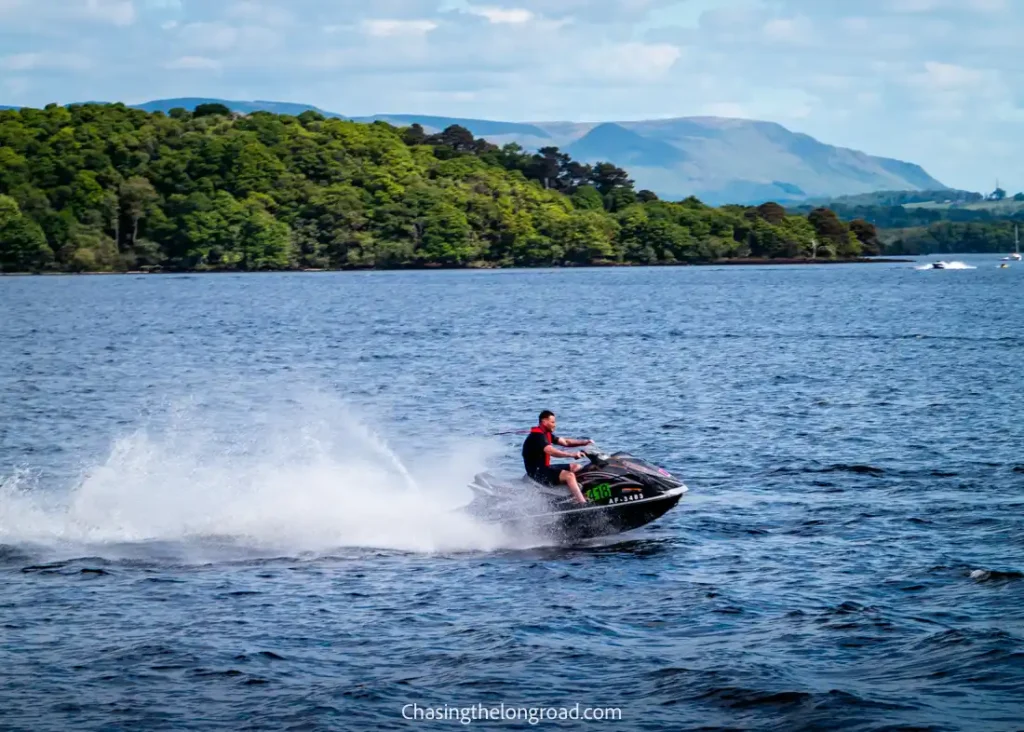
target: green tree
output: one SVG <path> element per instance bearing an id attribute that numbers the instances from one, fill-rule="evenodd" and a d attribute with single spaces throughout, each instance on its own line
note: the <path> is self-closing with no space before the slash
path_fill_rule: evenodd
<path id="1" fill-rule="evenodd" d="M 617 188 L 633 189 L 633 182 L 629 177 L 628 173 L 610 163 L 603 162 L 597 164 L 593 169 L 591 176 L 592 183 L 602 196 L 607 197 L 611 192 Z"/>
<path id="2" fill-rule="evenodd" d="M 372 265 L 374 261 L 372 248 L 374 242 L 368 208 L 368 198 L 362 190 L 348 184 L 338 184 L 315 192 L 294 223 L 295 237 L 301 264 L 306 267 L 338 267 Z"/>
<path id="3" fill-rule="evenodd" d="M 76 223 L 72 228 L 63 255 L 68 262 L 69 268 L 73 271 L 108 271 L 114 268 L 118 263 L 118 253 L 116 244 L 112 238 L 99 228 Z"/>
<path id="4" fill-rule="evenodd" d="M 808 220 L 814 228 L 815 234 L 821 245 L 829 252 L 831 256 L 840 255 L 855 248 L 856 238 L 854 236 L 852 244 L 849 230 L 832 210 L 824 207 L 813 209 L 808 216 Z"/>
<path id="5" fill-rule="evenodd" d="M 136 246 L 139 236 L 139 224 L 159 199 L 159 195 L 147 178 L 139 176 L 133 176 L 120 185 L 120 213 L 127 218 L 129 226 L 127 245 L 131 249 Z M 115 234 L 115 238 L 120 244 L 120 237 Z"/>
<path id="6" fill-rule="evenodd" d="M 558 229 L 559 238 L 565 249 L 565 260 L 578 264 L 589 264 L 603 261 L 616 257 L 613 243 L 619 228 L 612 219 L 596 211 L 576 211 L 565 218 Z"/>
<path id="7" fill-rule="evenodd" d="M 759 206 L 755 209 L 756 215 L 773 225 L 779 225 L 784 221 L 787 215 L 786 211 L 780 204 L 773 202 L 768 202 Z"/>
<path id="8" fill-rule="evenodd" d="M 193 118 L 198 118 L 208 116 L 227 116 L 231 115 L 231 110 L 223 104 L 219 103 L 206 103 L 197 105 L 193 113 Z"/>
<path id="9" fill-rule="evenodd" d="M 881 253 L 881 244 L 879 240 L 877 228 L 872 224 L 862 219 L 855 219 L 849 223 L 850 230 L 857 239 L 860 245 L 862 254 L 869 256 L 874 256 Z"/>
<path id="10" fill-rule="evenodd" d="M 245 197 L 253 193 L 270 193 L 274 191 L 278 180 L 285 173 L 286 168 L 278 157 L 261 143 L 253 141 L 247 144 L 239 151 L 228 176 L 229 185 L 233 194 L 239 197 Z"/>
<path id="11" fill-rule="evenodd" d="M 572 196 L 572 202 L 575 208 L 582 210 L 604 210 L 604 202 L 603 198 L 597 189 L 591 185 L 586 185 L 579 187 Z"/>
<path id="12" fill-rule="evenodd" d="M 245 214 L 240 224 L 239 231 L 239 267 L 247 270 L 282 269 L 290 266 L 292 255 L 291 233 L 287 224 L 276 220 L 264 207 L 262 202 L 251 197 L 243 203 Z"/>
<path id="13" fill-rule="evenodd" d="M 54 255 L 47 243 L 41 227 L 34 221 L 22 214 L 16 201 L 8 196 L 0 195 L 0 271 L 13 272 L 39 271 L 52 264 Z"/>
<path id="14" fill-rule="evenodd" d="M 440 204 L 428 213 L 423 226 L 421 247 L 418 253 L 421 259 L 446 265 L 461 265 L 473 260 L 476 252 L 471 239 L 471 228 L 464 213 L 450 204 Z"/>

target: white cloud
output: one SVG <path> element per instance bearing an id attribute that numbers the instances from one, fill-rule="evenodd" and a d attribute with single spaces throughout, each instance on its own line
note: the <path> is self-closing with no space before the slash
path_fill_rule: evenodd
<path id="1" fill-rule="evenodd" d="M 568 57 L 552 72 L 551 83 L 571 85 L 586 79 L 590 85 L 621 84 L 640 86 L 655 84 L 665 76 L 682 55 L 681 48 L 668 44 L 647 44 L 636 42 L 598 46 L 579 57 Z"/>
<path id="2" fill-rule="evenodd" d="M 846 31 L 853 33 L 864 33 L 869 31 L 871 27 L 871 23 L 867 18 L 861 17 L 849 17 L 842 19 L 841 24 Z"/>
<path id="3" fill-rule="evenodd" d="M 190 23 L 181 27 L 178 32 L 180 43 L 200 52 L 218 54 L 232 52 L 243 54 L 248 53 L 262 55 L 278 46 L 281 40 L 278 34 L 270 29 L 257 26 L 242 26 L 238 27 L 219 22 Z"/>
<path id="4" fill-rule="evenodd" d="M 896 12 L 907 13 L 924 13 L 932 11 L 940 7 L 943 0 L 894 0 L 893 8 Z"/>
<path id="5" fill-rule="evenodd" d="M 944 10 L 956 10 L 963 9 L 985 13 L 993 13 L 1007 10 L 1010 6 L 1008 0 L 895 0 L 892 7 L 896 12 L 924 14 Z"/>
<path id="6" fill-rule="evenodd" d="M 809 85 L 820 91 L 842 91 L 849 90 L 855 83 L 853 77 L 839 74 L 817 73 L 813 73 L 808 78 Z"/>
<path id="7" fill-rule="evenodd" d="M 364 21 L 361 26 L 365 34 L 377 38 L 390 37 L 413 36 L 423 36 L 439 28 L 438 22 L 427 20 L 369 19 Z"/>
<path id="8" fill-rule="evenodd" d="M 110 23 L 116 26 L 127 26 L 133 24 L 136 19 L 136 11 L 132 0 L 87 0 L 85 8 L 88 15 Z"/>
<path id="9" fill-rule="evenodd" d="M 699 113 L 706 116 L 730 118 L 748 118 L 751 116 L 748 108 L 741 104 L 733 102 L 714 102 L 704 105 L 700 108 Z"/>
<path id="10" fill-rule="evenodd" d="M 27 71 L 46 70 L 69 71 L 83 71 L 89 69 L 92 65 L 91 61 L 86 57 L 75 54 L 61 53 L 41 53 L 31 52 L 0 57 L 0 70 L 22 72 Z"/>
<path id="11" fill-rule="evenodd" d="M 221 62 L 210 58 L 199 56 L 184 56 L 173 60 L 165 64 L 164 68 L 171 70 L 197 70 L 216 71 L 222 68 Z"/>
<path id="12" fill-rule="evenodd" d="M 953 90 L 978 87 L 986 78 L 985 72 L 953 64 L 931 61 L 924 63 L 925 72 L 916 76 L 916 81 L 922 85 L 939 90 Z"/>
<path id="13" fill-rule="evenodd" d="M 293 14 L 287 9 L 271 2 L 264 2 L 260 0 L 238 0 L 227 7 L 226 17 L 239 19 L 266 26 L 275 27 L 293 24 L 296 20 Z"/>
<path id="14" fill-rule="evenodd" d="M 194 48 L 216 51 L 225 51 L 231 49 L 236 43 L 239 37 L 239 32 L 237 28 L 221 23 L 209 23 L 204 22 L 189 24 L 181 28 L 180 35 L 183 41 Z"/>
<path id="15" fill-rule="evenodd" d="M 984 12 L 1001 12 L 1009 9 L 1009 4 L 1008 0 L 968 0 L 968 5 L 972 8 Z"/>
<path id="16" fill-rule="evenodd" d="M 609 76 L 645 80 L 654 79 L 667 73 L 679 59 L 683 53 L 679 47 L 668 44 L 625 43 L 602 51 L 596 58 L 601 65 Z"/>
<path id="17" fill-rule="evenodd" d="M 806 17 L 800 16 L 793 18 L 778 18 L 770 20 L 763 26 L 763 33 L 770 41 L 793 45 L 810 45 L 815 39 L 813 23 Z"/>
<path id="18" fill-rule="evenodd" d="M 29 80 L 23 77 L 8 77 L 3 82 L 3 87 L 6 93 L 14 97 L 19 97 L 29 90 L 31 87 Z"/>
<path id="19" fill-rule="evenodd" d="M 39 65 L 45 57 L 44 54 L 36 53 L 25 53 L 12 55 L 0 58 L 0 69 L 8 71 L 20 71 L 31 70 L 39 67 Z"/>
<path id="20" fill-rule="evenodd" d="M 466 9 L 469 13 L 483 17 L 493 24 L 522 24 L 530 22 L 535 17 L 533 12 L 524 8 L 504 8 L 493 6 L 470 6 Z"/>

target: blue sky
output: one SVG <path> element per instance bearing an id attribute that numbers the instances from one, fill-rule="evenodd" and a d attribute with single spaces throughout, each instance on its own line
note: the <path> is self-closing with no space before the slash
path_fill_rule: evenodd
<path id="1" fill-rule="evenodd" d="M 773 120 L 831 143 L 920 163 L 947 185 L 989 192 L 997 179 L 1012 193 L 1024 188 L 1024 0 L 462 0 L 0 0 L 0 104 L 27 105 L 88 100 L 138 102 L 177 95 L 304 102 L 349 115 L 400 112 L 521 120 L 606 120 L 711 115 Z"/>

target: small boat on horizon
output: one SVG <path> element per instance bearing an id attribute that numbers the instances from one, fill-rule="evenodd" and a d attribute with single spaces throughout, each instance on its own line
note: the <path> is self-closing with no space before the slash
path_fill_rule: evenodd
<path id="1" fill-rule="evenodd" d="M 1015 251 L 1007 257 L 1004 257 L 1002 261 L 1022 261 L 1022 256 L 1020 252 L 1019 225 L 1015 225 Z"/>

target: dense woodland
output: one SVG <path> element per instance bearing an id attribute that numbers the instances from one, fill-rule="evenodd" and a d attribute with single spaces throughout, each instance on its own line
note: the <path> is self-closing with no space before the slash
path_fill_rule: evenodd
<path id="1" fill-rule="evenodd" d="M 951 189 L 935 191 L 887 191 L 835 198 L 825 204 L 843 220 L 864 220 L 876 226 L 886 255 L 909 255 L 943 253 L 1005 253 L 1014 249 L 1015 225 L 1024 230 L 1024 192 L 1011 195 L 1000 187 L 987 195 Z M 789 207 L 790 213 L 810 213 L 812 206 Z"/>
<path id="2" fill-rule="evenodd" d="M 636 191 L 626 172 L 611 164 L 582 165 L 551 147 L 530 154 L 514 144 L 499 148 L 456 126 L 432 136 L 417 126 L 405 128 L 327 119 L 312 111 L 293 117 L 261 112 L 239 117 L 218 104 L 151 114 L 117 104 L 0 111 L 0 271 L 239 270 L 306 268 L 365 268 L 694 263 L 730 258 L 848 258 L 879 252 L 875 227 L 864 221 L 845 223 L 826 207 L 794 215 L 777 206 L 711 208 L 694 199 L 666 203 L 649 191 Z"/>
<path id="3" fill-rule="evenodd" d="M 1015 222 L 1011 220 L 977 223 L 959 223 L 947 221 L 920 228 L 887 233 L 888 242 L 885 247 L 886 253 L 897 255 L 911 255 L 945 253 L 1000 253 L 1005 254 L 1014 250 L 1015 242 Z M 1024 236 L 1024 218 L 1018 224 L 1021 236 Z"/>

